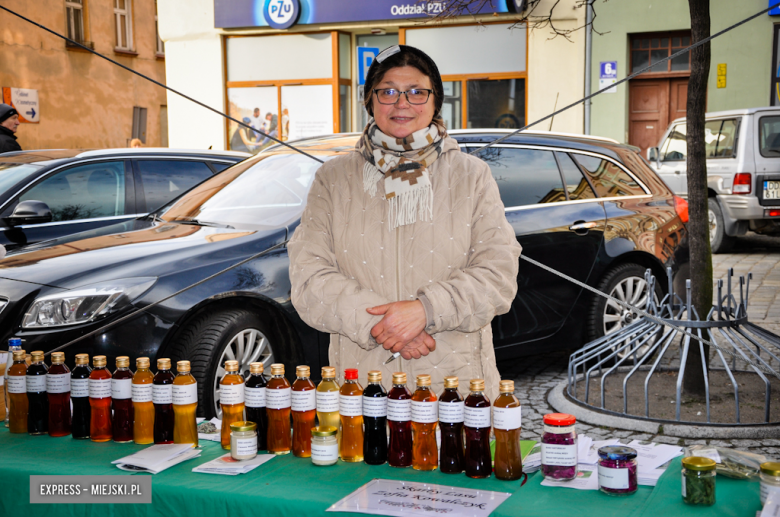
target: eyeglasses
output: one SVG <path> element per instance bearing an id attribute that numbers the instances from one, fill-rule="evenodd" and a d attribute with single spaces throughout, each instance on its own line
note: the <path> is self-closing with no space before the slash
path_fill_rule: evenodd
<path id="1" fill-rule="evenodd" d="M 427 102 L 432 91 L 431 89 L 412 89 L 405 91 L 401 91 L 390 88 L 388 89 L 373 89 L 373 90 L 380 104 L 391 105 L 397 103 L 400 98 L 401 94 L 405 94 L 407 100 L 410 104 L 419 105 L 424 104 Z"/>

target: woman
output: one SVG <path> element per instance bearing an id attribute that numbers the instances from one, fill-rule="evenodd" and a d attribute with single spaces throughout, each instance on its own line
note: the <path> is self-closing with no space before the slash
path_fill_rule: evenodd
<path id="1" fill-rule="evenodd" d="M 487 164 L 460 151 L 456 141 L 448 137 L 440 115 L 444 91 L 437 67 L 428 56 L 416 48 L 400 45 L 384 50 L 373 62 L 366 77 L 366 110 L 372 116 L 354 152 L 330 160 L 318 169 L 301 222 L 289 244 L 292 301 L 302 319 L 314 328 L 331 334 L 329 360 L 340 374 L 346 368 L 358 368 L 363 383 L 369 370 L 383 370 L 385 380 L 395 371 L 405 371 L 413 384 L 416 374 L 431 374 L 435 392 L 441 392 L 445 375 L 459 375 L 464 390 L 471 378 L 485 378 L 489 397 L 497 396 L 499 376 L 496 366 L 490 323 L 494 316 L 508 311 L 517 289 L 516 278 L 521 249 L 505 217 L 499 191 Z M 383 365 L 392 352 L 400 352 L 403 359 Z"/>
<path id="2" fill-rule="evenodd" d="M 256 152 L 255 149 L 260 144 L 253 141 L 254 136 L 253 131 L 242 126 L 238 126 L 233 135 L 230 142 L 230 150 L 252 153 Z M 242 121 L 247 125 L 251 123 L 251 119 L 248 117 L 243 117 Z"/>

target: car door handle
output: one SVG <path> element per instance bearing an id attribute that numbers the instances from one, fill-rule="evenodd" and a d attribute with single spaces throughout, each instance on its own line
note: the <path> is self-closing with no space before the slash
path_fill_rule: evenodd
<path id="1" fill-rule="evenodd" d="M 592 222 L 577 222 L 570 226 L 569 225 L 569 230 L 580 233 L 585 232 L 598 226 L 599 223 L 590 221 Z"/>
<path id="2" fill-rule="evenodd" d="M 685 170 L 675 170 L 674 173 L 678 175 L 682 174 L 686 172 Z"/>

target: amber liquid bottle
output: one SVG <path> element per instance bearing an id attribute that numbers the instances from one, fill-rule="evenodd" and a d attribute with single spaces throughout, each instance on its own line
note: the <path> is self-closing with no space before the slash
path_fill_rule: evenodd
<path id="1" fill-rule="evenodd" d="M 68 436 L 71 432 L 71 406 L 70 402 L 71 380 L 71 373 L 65 364 L 65 354 L 61 352 L 55 352 L 51 354 L 52 365 L 46 376 L 46 389 L 48 396 L 49 407 L 48 424 L 48 431 L 50 436 L 55 437 Z"/>
<path id="2" fill-rule="evenodd" d="M 296 371 L 296 380 L 291 387 L 291 408 L 293 432 L 292 439 L 292 452 L 294 456 L 306 458 L 311 457 L 311 429 L 315 427 L 316 407 L 316 386 L 310 379 L 310 368 L 306 366 L 297 366 Z"/>
<path id="3" fill-rule="evenodd" d="M 155 444 L 169 444 L 173 443 L 173 436 L 175 417 L 172 398 L 174 375 L 171 371 L 171 360 L 168 358 L 162 358 L 157 360 L 157 365 L 158 371 L 153 378 L 152 389 L 153 403 L 155 412 L 153 434 Z"/>
<path id="4" fill-rule="evenodd" d="M 464 400 L 458 391 L 459 380 L 457 376 L 449 376 L 444 378 L 444 390 L 439 399 L 439 425 L 441 434 L 440 461 L 440 471 L 444 473 L 455 474 L 463 472 L 464 466 L 463 426 L 464 416 Z"/>
<path id="5" fill-rule="evenodd" d="M 322 380 L 317 387 L 316 399 L 317 409 L 317 417 L 320 427 L 332 427 L 339 429 L 340 425 L 339 408 L 339 392 L 340 388 L 335 379 L 336 375 L 336 367 L 326 366 L 321 368 L 321 374 Z"/>
<path id="6" fill-rule="evenodd" d="M 393 386 L 388 393 L 388 407 L 387 418 L 390 433 L 388 455 L 388 464 L 393 467 L 411 467 L 412 461 L 411 401 L 412 395 L 406 386 L 407 377 L 405 373 L 393 373 Z"/>
<path id="7" fill-rule="evenodd" d="M 268 427 L 267 440 L 268 452 L 280 455 L 289 454 L 291 449 L 291 426 L 290 422 L 291 402 L 291 387 L 284 375 L 285 369 L 283 363 L 271 364 L 271 372 L 272 376 L 268 382 L 266 390 L 266 407 L 268 419 Z"/>
<path id="8" fill-rule="evenodd" d="M 468 477 L 477 478 L 485 478 L 490 476 L 492 468 L 491 461 L 490 445 L 491 413 L 489 400 L 484 396 L 484 379 L 472 379 L 470 383 L 470 392 L 465 401 L 464 413 L 465 441 L 465 472 Z"/>
<path id="9" fill-rule="evenodd" d="M 89 395 L 89 378 L 92 370 L 89 366 L 89 358 L 88 354 L 77 354 L 75 360 L 75 366 L 71 374 L 71 402 L 73 407 L 71 431 L 74 439 L 90 439 L 91 414 L 91 409 Z"/>
<path id="10" fill-rule="evenodd" d="M 25 358 L 26 354 L 25 350 L 15 350 L 12 356 L 13 363 L 10 368 L 8 374 L 9 420 L 9 424 L 10 432 L 17 434 L 27 433 L 28 429 L 27 423 L 28 413 L 28 402 L 26 390 L 26 376 L 27 366 Z"/>
<path id="11" fill-rule="evenodd" d="M 197 380 L 192 376 L 190 361 L 177 361 L 177 374 L 174 380 L 172 391 L 173 408 L 175 417 L 174 428 L 174 444 L 190 444 L 194 447 L 198 447 L 198 436 L 196 420 L 196 414 L 198 402 L 197 393 Z"/>
<path id="12" fill-rule="evenodd" d="M 225 374 L 220 382 L 220 402 L 222 413 L 221 444 L 223 449 L 230 450 L 231 445 L 230 440 L 230 423 L 245 421 L 244 416 L 245 403 L 244 384 L 244 380 L 239 371 L 239 362 L 235 360 L 229 360 L 225 362 Z"/>
<path id="13" fill-rule="evenodd" d="M 257 424 L 256 433 L 257 431 L 258 451 L 266 451 L 268 447 L 267 445 L 268 419 L 266 409 L 266 392 L 267 380 L 263 374 L 264 370 L 264 366 L 262 362 L 254 362 L 250 364 L 250 374 L 245 383 L 245 405 L 246 421 L 253 422 Z"/>
<path id="14" fill-rule="evenodd" d="M 363 390 L 358 381 L 358 369 L 345 369 L 345 383 L 340 387 L 339 408 L 341 428 L 341 440 L 339 444 L 339 456 L 342 461 L 349 462 L 363 462 L 363 431 L 362 398 Z"/>
<path id="15" fill-rule="evenodd" d="M 368 384 L 363 393 L 363 418 L 365 430 L 363 452 L 365 463 L 372 465 L 381 465 L 387 461 L 388 440 L 387 435 L 387 394 L 381 383 L 382 379 L 381 371 L 373 370 L 368 372 Z"/>
<path id="16" fill-rule="evenodd" d="M 154 376 L 150 370 L 150 359 L 147 357 L 141 357 L 136 359 L 136 366 L 137 370 L 133 376 L 131 390 L 134 416 L 133 427 L 133 441 L 137 444 L 144 445 L 154 443 L 154 422 L 155 410 L 153 400 L 153 382 Z"/>
<path id="17" fill-rule="evenodd" d="M 132 380 L 133 374 L 129 369 L 129 356 L 121 356 L 116 358 L 116 369 L 112 378 L 112 396 L 113 418 L 112 426 L 114 442 L 123 443 L 133 441 L 133 433 L 134 411 L 132 400 Z"/>
<path id="18" fill-rule="evenodd" d="M 44 355 L 42 351 L 33 351 L 31 355 L 32 363 L 28 366 L 26 374 L 26 386 L 28 402 L 28 421 L 27 426 L 29 435 L 36 435 L 47 434 L 48 430 L 48 398 L 46 390 L 46 380 L 48 369 L 44 361 Z"/>
<path id="19" fill-rule="evenodd" d="M 500 394 L 493 404 L 493 427 L 495 435 L 495 457 L 494 472 L 497 479 L 504 480 L 516 480 L 522 477 L 522 461 L 520 447 L 521 419 L 521 408 L 519 400 L 514 396 L 514 381 L 508 380 L 502 380 L 499 384 Z"/>
<path id="20" fill-rule="evenodd" d="M 438 410 L 437 397 L 431 390 L 431 376 L 427 374 L 417 376 L 416 380 L 417 388 L 412 397 L 411 408 L 412 434 L 413 440 L 412 463 L 413 469 L 427 471 L 438 469 L 438 453 L 436 437 L 436 430 L 438 419 Z"/>
<path id="21" fill-rule="evenodd" d="M 89 378 L 89 395 L 91 411 L 90 426 L 90 439 L 95 442 L 105 442 L 112 439 L 111 389 L 112 376 L 106 367 L 106 357 L 101 355 L 93 357 L 93 368 Z"/>

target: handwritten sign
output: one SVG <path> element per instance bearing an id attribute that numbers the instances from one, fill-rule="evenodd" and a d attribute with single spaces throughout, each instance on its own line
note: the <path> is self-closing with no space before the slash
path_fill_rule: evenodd
<path id="1" fill-rule="evenodd" d="M 355 512 L 380 515 L 398 516 L 415 515 L 442 515 L 462 517 L 486 517 L 513 494 L 413 482 L 375 479 L 334 504 L 327 511 Z"/>

